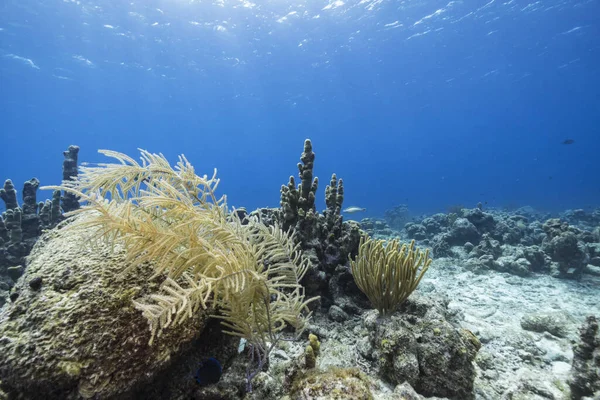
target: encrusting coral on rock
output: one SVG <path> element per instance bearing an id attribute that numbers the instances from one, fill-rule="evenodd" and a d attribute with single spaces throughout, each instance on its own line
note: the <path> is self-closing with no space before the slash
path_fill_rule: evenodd
<path id="1" fill-rule="evenodd" d="M 372 383 L 366 375 L 357 368 L 331 368 L 325 371 L 309 371 L 297 377 L 291 390 L 289 396 L 290 400 L 302 400 L 306 399 L 317 400 L 344 400 L 351 399 L 370 400 L 374 399 L 371 389 Z"/>
<path id="2" fill-rule="evenodd" d="M 478 339 L 470 331 L 455 328 L 448 320 L 447 300 L 429 300 L 420 295 L 410 298 L 400 309 L 399 313 L 383 319 L 375 312 L 368 312 L 362 316 L 363 327 L 367 335 L 363 337 L 358 346 L 359 352 L 368 360 L 374 362 L 382 378 L 395 385 L 407 382 L 421 394 L 428 396 L 437 396 L 460 400 L 473 398 L 473 385 L 475 376 L 474 359 L 481 346 Z"/>

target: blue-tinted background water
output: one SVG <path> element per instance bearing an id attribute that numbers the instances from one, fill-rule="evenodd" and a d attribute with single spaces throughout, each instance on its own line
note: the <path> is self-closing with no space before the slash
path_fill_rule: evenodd
<path id="1" fill-rule="evenodd" d="M 320 177 L 319 207 L 323 207 L 323 190 L 333 171 L 345 180 L 346 204 L 367 207 L 371 216 L 399 203 L 407 203 L 413 212 L 432 212 L 459 203 L 472 207 L 479 201 L 498 207 L 530 205 L 544 210 L 600 206 L 600 2 L 551 0 L 423 1 L 352 0 L 324 1 L 141 1 L 3 0 L 0 5 L 0 179 L 12 178 L 20 191 L 23 181 L 36 176 L 46 185 L 60 182 L 62 153 L 71 143 L 81 146 L 80 161 L 102 161 L 96 150 L 103 147 L 135 155 L 138 147 L 164 154 L 174 162 L 181 152 L 204 174 L 217 167 L 231 205 L 249 207 L 278 206 L 280 186 L 294 174 L 305 137 L 312 138 L 316 156 L 315 174 Z M 575 139 L 572 145 L 561 144 L 566 139 Z"/>

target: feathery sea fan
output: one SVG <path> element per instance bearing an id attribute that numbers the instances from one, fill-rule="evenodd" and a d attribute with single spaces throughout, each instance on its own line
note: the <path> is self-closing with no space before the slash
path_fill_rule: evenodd
<path id="1" fill-rule="evenodd" d="M 316 298 L 306 299 L 300 282 L 309 265 L 293 239 L 293 231 L 284 231 L 278 226 L 267 227 L 258 220 L 241 221 L 235 212 L 228 212 L 225 197 L 217 198 L 215 192 L 219 182 L 214 171 L 212 177 L 196 175 L 193 167 L 184 156 L 180 156 L 176 167 L 172 168 L 164 156 L 141 150 L 141 164 L 126 154 L 100 149 L 101 154 L 117 159 L 118 163 L 104 163 L 94 166 L 82 165 L 77 181 L 65 181 L 61 187 L 48 186 L 44 189 L 61 189 L 80 196 L 83 207 L 66 215 L 73 220 L 65 229 L 77 229 L 93 240 L 124 243 L 132 267 L 149 261 L 155 266 L 156 276 L 166 277 L 159 292 L 133 302 L 148 320 L 151 333 L 150 345 L 166 328 L 185 320 L 200 309 L 218 306 L 222 323 L 229 334 L 245 338 L 258 356 L 261 367 L 288 325 L 302 331 L 310 315 L 307 304 Z"/>

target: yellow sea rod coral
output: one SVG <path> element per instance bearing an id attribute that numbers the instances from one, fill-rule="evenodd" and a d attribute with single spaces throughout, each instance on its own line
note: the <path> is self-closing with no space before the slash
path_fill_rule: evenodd
<path id="1" fill-rule="evenodd" d="M 360 242 L 358 255 L 355 260 L 350 259 L 351 270 L 355 281 L 357 285 L 369 299 L 374 307 L 378 309 L 381 316 L 386 316 L 394 312 L 398 307 L 417 287 L 433 260 L 429 256 L 429 249 L 424 252 L 415 247 L 414 239 L 409 245 L 402 244 L 396 239 L 386 242 L 382 240 L 373 240 L 367 236 L 363 236 Z"/>

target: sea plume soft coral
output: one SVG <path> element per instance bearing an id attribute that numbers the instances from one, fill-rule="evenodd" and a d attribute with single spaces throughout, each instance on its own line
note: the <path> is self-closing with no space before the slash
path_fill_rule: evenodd
<path id="1" fill-rule="evenodd" d="M 141 150 L 141 163 L 122 153 L 100 149 L 101 154 L 114 158 L 118 163 L 104 163 L 94 166 L 82 165 L 77 181 L 65 181 L 61 187 L 45 187 L 45 189 L 62 189 L 81 197 L 82 208 L 68 214 L 73 220 L 65 229 L 76 229 L 96 240 L 125 243 L 128 260 L 133 266 L 152 261 L 157 276 L 166 276 L 160 291 L 133 303 L 148 320 L 151 333 L 150 343 L 166 329 L 185 320 L 201 308 L 218 306 L 227 333 L 245 338 L 251 346 L 253 355 L 257 355 L 260 369 L 288 325 L 302 331 L 310 315 L 306 304 L 315 299 L 305 299 L 304 289 L 299 283 L 308 268 L 308 262 L 294 243 L 293 232 L 283 230 L 278 226 L 268 227 L 256 220 L 241 222 L 236 213 L 227 212 L 226 197 L 216 198 L 215 191 L 219 182 L 214 171 L 212 177 L 196 175 L 194 168 L 184 156 L 180 156 L 176 167 L 172 168 L 164 156 Z M 249 383 L 255 373 L 248 372 Z M 86 218 L 76 218 L 83 213 Z"/>

